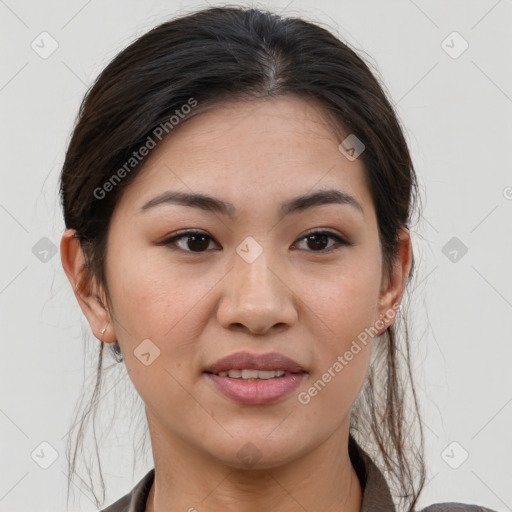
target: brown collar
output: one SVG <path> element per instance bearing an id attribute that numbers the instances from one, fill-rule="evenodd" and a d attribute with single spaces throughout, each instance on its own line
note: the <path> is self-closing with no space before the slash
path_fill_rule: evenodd
<path id="1" fill-rule="evenodd" d="M 379 512 L 383 511 L 390 512 L 397 512 L 390 492 L 389 487 L 382 473 L 370 457 L 357 443 L 351 434 L 349 434 L 349 456 L 360 481 L 363 495 L 361 512 Z"/>

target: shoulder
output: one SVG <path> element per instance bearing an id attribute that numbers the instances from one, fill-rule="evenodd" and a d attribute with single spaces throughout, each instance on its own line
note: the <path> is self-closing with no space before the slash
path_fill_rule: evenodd
<path id="1" fill-rule="evenodd" d="M 133 492 L 127 494 L 106 508 L 99 511 L 100 512 L 125 512 L 130 510 L 130 505 L 132 498 Z"/>
<path id="2" fill-rule="evenodd" d="M 462 503 L 450 502 L 440 503 L 430 505 L 423 509 L 417 512 L 497 512 L 493 510 L 479 505 Z"/>
<path id="3" fill-rule="evenodd" d="M 138 481 L 131 491 L 126 494 L 114 503 L 98 512 L 144 512 L 146 508 L 146 504 L 149 493 L 154 480 L 155 469 L 153 467 L 149 472 L 145 474 L 143 478 Z"/>

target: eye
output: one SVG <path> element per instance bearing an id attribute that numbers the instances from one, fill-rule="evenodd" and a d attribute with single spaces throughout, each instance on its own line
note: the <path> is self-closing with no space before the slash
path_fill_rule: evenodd
<path id="1" fill-rule="evenodd" d="M 344 239 L 337 235 L 329 231 L 313 231 L 308 233 L 304 236 L 299 239 L 301 241 L 306 240 L 306 243 L 312 244 L 315 248 L 321 250 L 315 250 L 310 252 L 330 252 L 337 249 L 332 249 L 334 244 L 330 246 L 326 249 L 324 246 L 329 238 L 336 241 L 338 245 L 344 246 L 348 246 L 352 245 Z"/>
<path id="2" fill-rule="evenodd" d="M 189 230 L 162 241 L 160 245 L 164 245 L 168 246 L 173 245 L 177 245 L 181 249 L 187 252 L 205 252 L 209 245 L 209 241 L 214 239 L 207 234 L 199 231 Z"/>
<path id="3" fill-rule="evenodd" d="M 199 231 L 188 230 L 165 240 L 158 244 L 167 246 L 176 245 L 181 249 L 187 252 L 193 252 L 198 253 L 205 252 L 213 238 L 207 234 Z M 315 250 L 310 252 L 331 252 L 333 245 L 350 246 L 351 244 L 339 236 L 329 231 L 313 231 L 298 239 L 301 241 L 306 240 L 306 243 L 312 243 Z M 324 246 L 328 239 L 335 240 L 336 243 L 326 248 Z"/>

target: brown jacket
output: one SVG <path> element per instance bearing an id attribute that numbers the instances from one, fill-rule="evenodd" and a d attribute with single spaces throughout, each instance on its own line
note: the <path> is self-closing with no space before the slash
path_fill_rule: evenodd
<path id="1" fill-rule="evenodd" d="M 363 494 L 361 512 L 396 512 L 389 488 L 383 475 L 368 455 L 356 442 L 350 434 L 349 439 L 349 456 L 361 483 Z M 154 478 L 154 467 L 140 480 L 130 492 L 108 507 L 99 512 L 144 512 L 146 503 Z M 417 512 L 494 512 L 496 511 L 476 505 L 449 502 L 431 505 Z"/>

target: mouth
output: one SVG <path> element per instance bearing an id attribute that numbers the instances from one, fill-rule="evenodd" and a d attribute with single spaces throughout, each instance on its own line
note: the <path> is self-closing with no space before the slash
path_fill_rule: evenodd
<path id="1" fill-rule="evenodd" d="M 274 404 L 283 400 L 295 390 L 301 383 L 307 374 L 305 371 L 295 372 L 294 373 L 281 370 L 273 371 L 262 371 L 250 369 L 222 371 L 217 373 L 203 372 L 208 381 L 216 392 L 220 392 L 222 396 L 238 404 L 249 406 Z"/>
<path id="2" fill-rule="evenodd" d="M 231 379 L 245 380 L 249 381 L 254 380 L 272 380 L 302 373 L 306 371 L 295 372 L 291 372 L 284 370 L 267 370 L 245 369 L 232 369 L 227 371 L 221 371 L 217 373 L 209 372 L 204 372 L 211 375 L 215 375 L 221 377 L 228 377 Z"/>
<path id="3" fill-rule="evenodd" d="M 307 370 L 297 362 L 288 357 L 276 352 L 260 354 L 243 351 L 231 354 L 219 360 L 204 370 L 204 374 L 214 390 L 233 401 L 245 405 L 261 405 L 275 403 L 283 399 L 299 386 L 307 374 Z"/>

